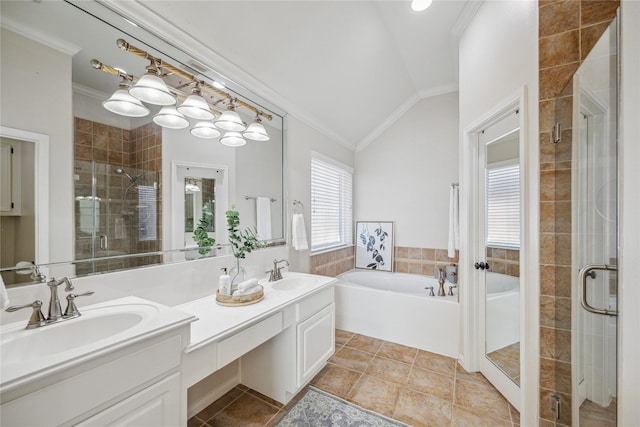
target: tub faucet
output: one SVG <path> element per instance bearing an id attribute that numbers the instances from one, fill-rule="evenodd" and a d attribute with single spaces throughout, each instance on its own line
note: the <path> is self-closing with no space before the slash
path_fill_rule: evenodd
<path id="1" fill-rule="evenodd" d="M 445 274 L 445 273 L 443 269 L 439 269 L 438 272 L 438 281 L 439 285 L 438 296 L 445 296 L 446 294 L 444 288 L 445 278 L 444 280 Z"/>
<path id="2" fill-rule="evenodd" d="M 453 292 L 453 288 L 457 288 L 459 286 L 455 285 L 451 285 L 449 286 L 449 290 L 448 294 L 449 296 L 453 296 L 454 295 Z"/>
<path id="3" fill-rule="evenodd" d="M 63 314 L 59 298 L 58 297 L 58 286 L 64 283 L 65 285 L 65 292 L 69 292 L 75 289 L 70 281 L 67 277 L 63 277 L 63 278 L 59 280 L 52 278 L 47 284 L 51 292 L 51 295 L 49 303 L 49 309 L 47 318 L 47 322 L 51 322 L 56 321 L 62 318 Z"/>
<path id="4" fill-rule="evenodd" d="M 433 286 L 428 286 L 430 287 L 424 287 L 426 288 L 424 289 L 429 291 L 428 295 L 431 296 L 435 296 L 434 291 L 434 290 Z"/>

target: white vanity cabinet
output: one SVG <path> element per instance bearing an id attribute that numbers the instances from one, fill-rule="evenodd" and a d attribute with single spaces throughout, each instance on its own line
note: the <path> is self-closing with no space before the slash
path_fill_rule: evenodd
<path id="1" fill-rule="evenodd" d="M 10 393 L 4 393 L 1 409 L 2 426 L 65 426 L 70 425 L 93 426 L 137 426 L 170 427 L 184 425 L 185 412 L 182 406 L 183 398 L 179 369 L 185 341 L 189 334 L 187 326 L 130 344 L 102 356 L 96 357 L 57 373 L 39 377 L 13 389 Z"/>
<path id="2" fill-rule="evenodd" d="M 244 385 L 285 404 L 323 368 L 335 350 L 335 319 L 334 286 L 329 286 L 286 307 L 284 311 L 284 331 L 241 357 L 241 381 Z"/>

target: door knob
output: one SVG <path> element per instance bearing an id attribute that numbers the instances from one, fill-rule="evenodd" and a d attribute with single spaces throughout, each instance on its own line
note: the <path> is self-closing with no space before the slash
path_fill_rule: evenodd
<path id="1" fill-rule="evenodd" d="M 476 262 L 474 265 L 475 269 L 488 270 L 489 270 L 490 267 L 488 263 L 482 262 Z"/>

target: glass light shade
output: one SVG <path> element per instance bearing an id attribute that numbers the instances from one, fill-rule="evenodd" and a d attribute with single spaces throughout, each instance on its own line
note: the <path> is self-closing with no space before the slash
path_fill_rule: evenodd
<path id="1" fill-rule="evenodd" d="M 224 145 L 232 147 L 237 147 L 245 145 L 246 141 L 239 132 L 231 131 L 225 133 L 225 135 L 219 141 Z"/>
<path id="2" fill-rule="evenodd" d="M 141 101 L 151 104 L 164 106 L 171 105 L 175 105 L 176 101 L 175 97 L 170 93 L 164 81 L 158 76 L 151 74 L 144 74 L 134 86 L 129 89 L 129 94 Z"/>
<path id="3" fill-rule="evenodd" d="M 412 0 L 411 5 L 412 10 L 418 12 L 422 11 L 426 9 L 432 4 L 432 0 Z"/>
<path id="4" fill-rule="evenodd" d="M 206 138 L 210 139 L 220 137 L 221 133 L 215 126 L 212 122 L 206 121 L 202 121 L 197 123 L 190 131 L 192 135 L 201 138 Z"/>
<path id="5" fill-rule="evenodd" d="M 254 122 L 248 125 L 246 132 L 243 132 L 243 136 L 248 139 L 256 141 L 268 141 L 270 138 L 262 124 L 258 122 Z"/>
<path id="6" fill-rule="evenodd" d="M 128 89 L 124 88 L 116 90 L 110 98 L 102 103 L 103 107 L 109 111 L 121 115 L 129 117 L 144 117 L 148 115 L 150 111 L 148 108 L 137 99 L 129 94 Z"/>
<path id="7" fill-rule="evenodd" d="M 215 123 L 218 128 L 228 131 L 241 132 L 245 130 L 246 128 L 239 115 L 234 110 L 228 110 L 223 112 L 219 119 Z"/>
<path id="8" fill-rule="evenodd" d="M 173 129 L 181 129 L 185 128 L 189 125 L 189 121 L 172 106 L 164 106 L 160 111 L 160 112 L 153 117 L 153 122 L 162 127 Z"/>
<path id="9" fill-rule="evenodd" d="M 215 117 L 214 113 L 212 113 L 207 103 L 203 97 L 197 94 L 190 94 L 185 100 L 177 109 L 180 113 L 186 116 L 194 119 L 203 120 L 213 120 Z"/>

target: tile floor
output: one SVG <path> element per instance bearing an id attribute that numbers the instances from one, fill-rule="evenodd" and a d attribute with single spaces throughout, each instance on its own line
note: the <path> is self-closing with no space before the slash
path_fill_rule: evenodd
<path id="1" fill-rule="evenodd" d="M 615 398 L 608 407 L 604 408 L 588 400 L 584 401 L 580 408 L 580 427 L 615 427 L 617 424 L 617 401 Z"/>
<path id="2" fill-rule="evenodd" d="M 520 385 L 520 344 L 518 341 L 517 343 L 504 347 L 487 354 L 487 357 L 507 375 L 517 384 Z"/>
<path id="3" fill-rule="evenodd" d="M 344 331 L 336 330 L 336 352 L 327 365 L 310 383 L 316 387 L 360 406 L 403 422 L 411 426 L 482 427 L 519 426 L 519 414 L 481 374 L 467 372 L 453 359 L 424 351 Z M 286 407 L 244 386 L 240 385 L 189 420 L 188 427 L 224 427 L 231 426 L 264 427 L 274 425 L 296 401 L 297 396 Z"/>

